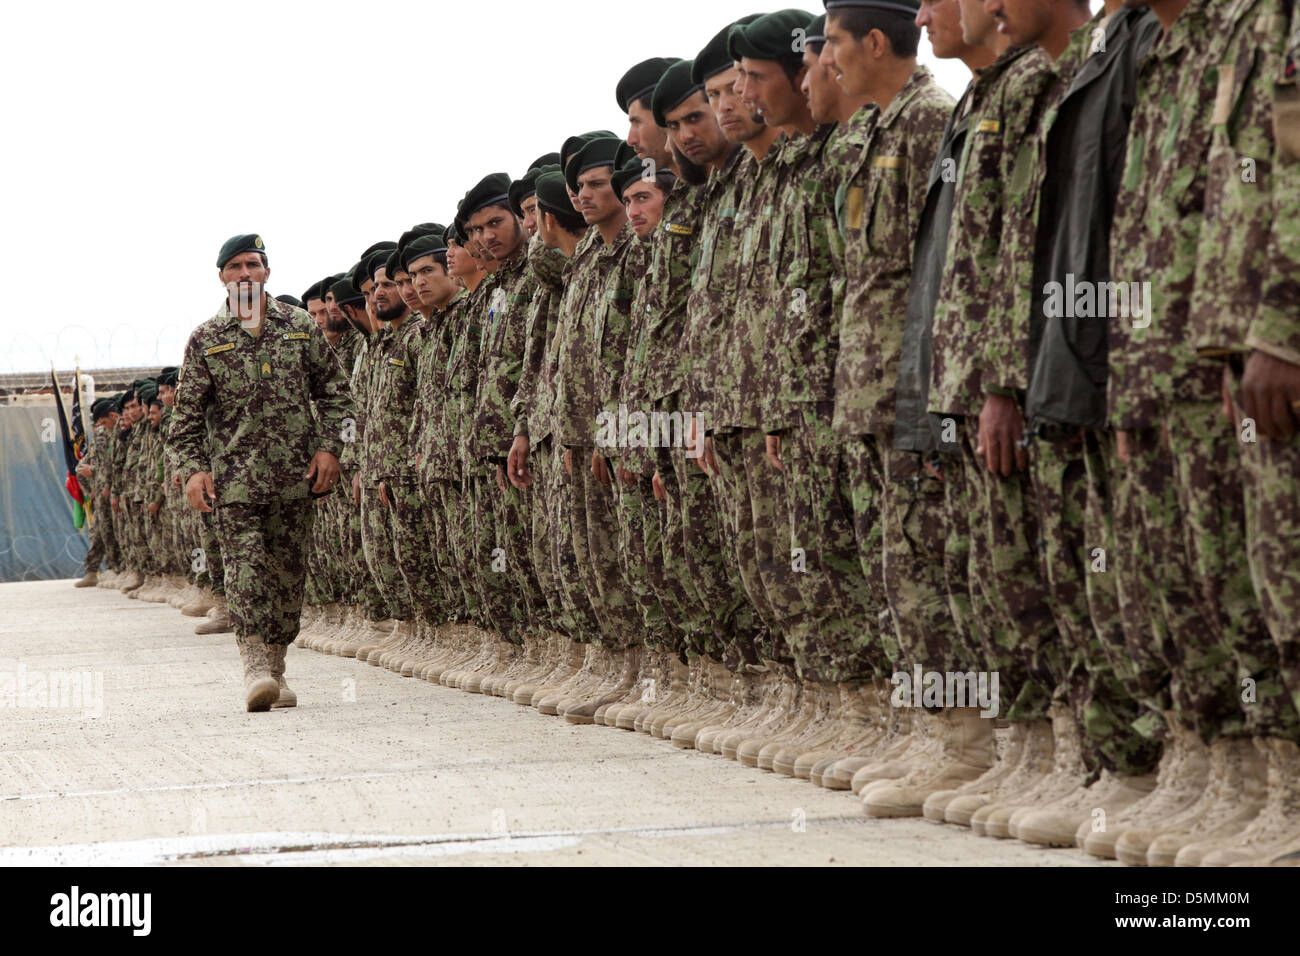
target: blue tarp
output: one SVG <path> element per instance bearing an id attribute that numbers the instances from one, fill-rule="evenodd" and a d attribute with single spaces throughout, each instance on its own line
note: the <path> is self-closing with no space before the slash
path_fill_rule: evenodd
<path id="1" fill-rule="evenodd" d="M 73 523 L 74 502 L 65 489 L 66 469 L 56 407 L 50 406 L 0 406 L 0 582 L 26 581 L 80 577 L 89 542 L 88 530 L 77 530 Z M 49 441 L 51 422 L 54 441 Z"/>

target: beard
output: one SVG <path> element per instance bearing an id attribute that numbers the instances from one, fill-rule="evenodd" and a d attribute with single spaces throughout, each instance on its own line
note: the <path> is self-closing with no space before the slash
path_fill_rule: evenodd
<path id="1" fill-rule="evenodd" d="M 376 305 L 376 314 L 380 321 L 386 322 L 395 320 L 402 317 L 409 310 L 405 303 L 400 301 L 397 304 L 386 309 L 379 309 Z"/>
<path id="2" fill-rule="evenodd" d="M 336 318 L 333 314 L 327 316 L 325 324 L 325 330 L 332 334 L 339 334 L 347 331 L 350 327 L 350 323 L 346 316 L 340 316 Z"/>

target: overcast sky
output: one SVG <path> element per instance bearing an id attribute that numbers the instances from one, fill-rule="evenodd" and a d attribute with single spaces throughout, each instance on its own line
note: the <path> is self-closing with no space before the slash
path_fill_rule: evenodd
<path id="1" fill-rule="evenodd" d="M 751 0 L 660 0 L 642 7 L 578 0 L 454 4 L 373 0 L 366 3 L 268 1 L 248 4 L 73 1 L 7 4 L 0 72 L 8 130 L 1 186 L 3 261 L 9 264 L 8 299 L 0 313 L 0 372 L 71 368 L 78 355 L 82 368 L 178 364 L 188 332 L 219 308 L 222 296 L 214 262 L 221 243 L 234 233 L 259 232 L 268 244 L 271 292 L 298 295 L 318 278 L 350 267 L 365 247 L 424 221 L 448 222 L 461 195 L 486 173 L 504 171 L 518 177 L 536 156 L 557 149 L 567 136 L 599 127 L 626 134 L 626 120 L 614 101 L 615 84 L 628 67 L 650 56 L 693 57 L 719 28 L 756 9 Z M 955 95 L 966 85 L 964 66 L 935 61 L 924 38 L 921 57 Z"/>

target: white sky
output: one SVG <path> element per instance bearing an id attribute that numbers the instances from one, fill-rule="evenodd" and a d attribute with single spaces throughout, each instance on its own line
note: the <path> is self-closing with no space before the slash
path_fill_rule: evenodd
<path id="1" fill-rule="evenodd" d="M 650 56 L 693 57 L 715 32 L 743 14 L 767 11 L 750 0 L 659 0 L 631 18 L 627 6 L 589 0 L 477 2 L 453 5 L 405 0 L 227 3 L 70 1 L 6 5 L 0 72 L 8 134 L 0 163 L 0 260 L 8 264 L 8 299 L 0 310 L 0 372 L 71 368 L 77 356 L 83 368 L 179 364 L 189 330 L 218 310 L 222 296 L 214 262 L 221 243 L 234 233 L 259 232 L 268 244 L 272 292 L 299 295 L 311 282 L 351 266 L 364 248 L 423 221 L 447 222 L 464 192 L 490 171 L 521 175 L 536 156 L 556 149 L 570 135 L 602 127 L 626 134 L 626 121 L 613 96 L 624 70 Z M 960 63 L 935 61 L 923 37 L 922 58 L 955 96 L 968 78 Z"/>

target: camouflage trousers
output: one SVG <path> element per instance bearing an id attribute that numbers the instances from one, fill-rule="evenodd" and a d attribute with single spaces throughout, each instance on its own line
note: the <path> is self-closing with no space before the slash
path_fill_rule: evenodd
<path id="1" fill-rule="evenodd" d="M 1160 745 L 1137 731 L 1136 724 L 1145 711 L 1128 687 L 1124 632 L 1113 577 L 1104 564 L 1104 538 L 1096 537 L 1089 517 L 1095 497 L 1086 436 L 1080 432 L 1075 438 L 1058 443 L 1040 439 L 1032 444 L 1030 474 L 1038 512 L 1044 577 L 1050 589 L 1065 662 L 1064 680 L 1056 689 L 1056 696 L 1066 699 L 1084 736 L 1084 758 L 1094 770 L 1106 769 L 1126 775 L 1150 773 L 1160 758 Z M 1101 578 L 1093 588 L 1090 576 Z"/>
<path id="2" fill-rule="evenodd" d="M 945 580 L 949 588 L 960 585 L 964 567 L 966 602 L 959 601 L 954 620 L 967 613 L 966 639 L 977 646 L 983 669 L 999 673 L 1000 709 L 998 716 L 1014 721 L 1045 719 L 1056 681 L 1047 669 L 1043 645 L 1055 641 L 1056 631 L 1039 565 L 1036 506 L 1027 476 L 1021 472 L 1007 479 L 990 474 L 976 454 L 977 420 L 954 422 L 955 439 L 962 456 L 944 459 L 944 494 L 948 516 L 957 516 L 944 550 Z M 962 534 L 961 516 L 967 517 Z"/>
<path id="3" fill-rule="evenodd" d="M 1282 677 L 1295 709 L 1300 709 L 1300 437 L 1294 436 L 1288 441 L 1267 440 L 1239 444 L 1245 493 L 1247 555 L 1262 611 L 1277 651 Z"/>
<path id="4" fill-rule="evenodd" d="M 554 450 L 548 437 L 531 447 L 528 468 L 532 480 L 526 500 L 527 511 L 523 518 L 527 524 L 531 560 L 544 608 L 541 612 L 543 628 L 572 637 L 576 625 L 565 609 L 553 546 L 552 526 L 550 519 L 552 474 Z"/>
<path id="5" fill-rule="evenodd" d="M 463 483 L 458 480 L 434 480 L 423 483 L 422 492 L 427 505 L 427 513 L 431 515 L 434 538 L 432 544 L 440 575 L 443 579 L 448 602 L 454 609 L 455 620 L 481 622 L 480 599 L 475 577 L 470 570 L 470 558 L 465 549 L 470 536 L 465 530 L 470 522 Z"/>
<path id="6" fill-rule="evenodd" d="M 618 529 L 616 550 L 622 575 L 631 590 L 640 616 L 644 643 L 655 649 L 679 653 L 681 642 L 678 609 L 674 603 L 676 594 L 668 588 L 663 559 L 663 520 L 659 501 L 654 497 L 651 475 L 643 465 L 648 457 L 643 449 L 625 449 L 618 459 L 611 462 L 611 475 L 614 479 L 615 513 Z M 633 477 L 632 483 L 625 483 L 615 472 L 625 468 Z M 669 624 L 670 612 L 675 621 Z"/>
<path id="7" fill-rule="evenodd" d="M 786 472 L 787 505 L 791 528 L 791 550 L 802 568 L 797 577 L 805 606 L 814 609 L 814 625 L 807 638 L 791 645 L 796 670 L 803 679 L 822 681 L 852 681 L 887 675 L 891 670 L 880 640 L 883 604 L 882 582 L 867 579 L 867 564 L 861 559 L 856 541 L 854 503 L 848 479 L 850 472 L 842 440 L 831 429 L 833 402 L 797 404 L 798 422 L 782 440 L 781 456 Z M 870 517 L 863 524 L 875 524 Z"/>
<path id="8" fill-rule="evenodd" d="M 395 549 L 390 508 L 385 506 L 380 498 L 378 485 L 370 486 L 363 482 L 361 488 L 362 545 L 366 566 L 380 593 L 387 611 L 385 616 L 400 620 L 410 620 L 412 604 L 410 591 L 399 570 Z"/>
<path id="9" fill-rule="evenodd" d="M 231 622 L 238 640 L 259 636 L 268 644 L 289 645 L 296 639 L 299 627 L 306 570 L 306 553 L 316 512 L 310 498 L 277 501 L 264 504 L 220 504 L 214 513 L 225 560 L 226 594 Z"/>
<path id="10" fill-rule="evenodd" d="M 1208 742 L 1218 736 L 1275 736 L 1295 739 L 1298 715 L 1282 681 L 1276 645 L 1269 634 L 1253 587 L 1247 550 L 1244 484 L 1237 433 L 1222 416 L 1218 387 L 1220 367 L 1208 367 L 1187 398 L 1169 405 L 1161 427 L 1129 432 L 1129 492 L 1137 497 L 1133 507 L 1140 528 L 1131 545 L 1151 554 L 1159 598 L 1156 604 L 1163 627 L 1155 635 L 1172 678 L 1170 689 L 1174 712 Z"/>
<path id="11" fill-rule="evenodd" d="M 927 671 L 964 671 L 970 669 L 966 640 L 958 631 L 949 608 L 944 571 L 945 514 L 942 482 L 925 472 L 918 454 L 893 450 L 891 434 L 846 437 L 844 444 L 845 469 L 859 536 L 858 545 L 864 566 L 879 575 L 888 609 L 887 624 L 881 627 L 881 644 L 894 669 L 920 667 Z"/>
<path id="12" fill-rule="evenodd" d="M 491 486 L 495 491 L 490 500 L 498 545 L 504 554 L 507 574 L 512 591 L 511 626 L 501 637 L 521 644 L 524 633 L 529 630 L 537 633 L 543 626 L 546 604 L 534 565 L 531 538 L 532 530 L 530 517 L 534 493 L 531 489 L 517 489 L 504 478 L 504 464 L 491 466 L 494 473 L 499 467 L 500 482 L 493 473 Z"/>
<path id="13" fill-rule="evenodd" d="M 90 543 L 83 565 L 85 574 L 96 573 L 99 569 L 109 551 L 108 541 L 111 535 L 111 525 L 96 513 L 90 523 L 89 531 Z"/>
<path id="14" fill-rule="evenodd" d="M 724 514 L 724 525 L 732 530 L 731 546 L 745 590 L 765 626 L 757 651 L 762 659 L 790 663 L 790 641 L 805 641 L 808 630 L 813 626 L 813 616 L 802 600 L 795 557 L 790 551 L 791 534 L 785 476 L 768 462 L 764 433 L 757 429 L 740 429 L 713 435 L 714 451 L 719 473 L 713 485 Z"/>
<path id="15" fill-rule="evenodd" d="M 452 604 L 443 587 L 444 579 L 438 566 L 436 532 L 415 479 L 398 479 L 386 484 L 390 507 L 389 512 L 397 567 L 412 598 L 412 613 L 417 620 L 436 625 L 448 621 L 453 613 Z"/>
<path id="16" fill-rule="evenodd" d="M 352 499 L 350 483 L 340 482 L 337 517 L 339 522 L 339 538 L 341 542 L 343 570 L 349 585 L 340 603 L 359 604 L 365 608 L 368 619 L 374 621 L 390 618 L 391 613 L 384 596 L 369 568 L 365 554 L 362 507 Z"/>
<path id="17" fill-rule="evenodd" d="M 568 475 L 564 463 L 564 449 L 548 437 L 539 445 L 538 454 L 530 460 L 530 467 L 539 468 L 533 487 L 542 489 L 544 515 L 534 519 L 534 542 L 538 542 L 538 522 L 545 521 L 547 548 L 563 613 L 562 621 L 568 622 L 568 636 L 579 643 L 600 643 L 600 625 L 592 599 L 592 593 L 586 589 L 574 548 L 573 489 L 574 480 Z"/>
<path id="18" fill-rule="evenodd" d="M 479 464 L 466 481 L 468 511 L 470 520 L 466 540 L 464 569 L 474 578 L 485 620 L 480 626 L 517 641 L 517 630 L 527 613 L 517 589 L 509 555 L 502 542 L 497 517 L 497 498 L 501 493 L 497 484 L 496 467 Z"/>
<path id="19" fill-rule="evenodd" d="M 741 665 L 759 663 L 759 647 L 765 644 L 758 616 L 744 589 L 729 532 L 725 529 L 714 482 L 699 466 L 698 460 L 674 449 L 668 456 L 672 471 L 659 468 L 668 495 L 664 536 L 664 570 L 684 591 L 690 607 L 690 621 L 685 624 L 686 633 L 699 635 L 684 648 L 688 656 L 706 655 L 722 661 L 735 672 Z"/>
<path id="20" fill-rule="evenodd" d="M 331 522 L 327 513 L 332 496 L 327 496 L 314 500 L 313 506 L 316 514 L 313 524 L 312 539 L 307 552 L 307 569 L 305 583 L 305 604 L 317 606 L 332 603 L 334 581 L 330 572 Z"/>
<path id="21" fill-rule="evenodd" d="M 592 471 L 593 448 L 572 445 L 567 449 L 571 454 L 572 473 L 569 484 L 571 507 L 571 536 L 577 571 L 591 600 L 600 631 L 598 641 L 609 648 L 639 646 L 643 638 L 643 625 L 633 589 L 623 576 L 617 552 L 619 533 L 614 488 L 597 481 Z"/>

